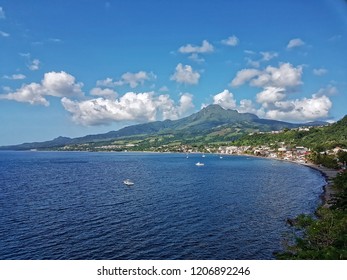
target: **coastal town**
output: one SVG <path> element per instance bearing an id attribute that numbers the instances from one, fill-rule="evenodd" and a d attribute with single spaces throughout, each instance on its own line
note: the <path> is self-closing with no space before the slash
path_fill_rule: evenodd
<path id="1" fill-rule="evenodd" d="M 207 144 L 196 145 L 176 143 L 149 146 L 145 149 L 140 144 L 126 143 L 122 141 L 122 143 L 115 143 L 104 145 L 93 146 L 90 144 L 70 145 L 60 148 L 61 151 L 79 151 L 102 152 L 128 152 L 132 151 L 155 152 L 161 152 L 165 153 L 172 152 L 190 154 L 198 153 L 228 155 L 249 155 L 275 159 L 286 160 L 303 164 L 310 162 L 311 156 L 314 152 L 310 148 L 303 146 L 293 146 L 285 142 L 273 143 L 267 145 L 249 146 L 251 145 L 243 146 L 229 145 Z M 347 149 L 337 146 L 337 147 L 319 152 L 322 156 L 328 156 L 337 160 L 338 169 L 342 170 L 346 170 L 346 161 L 340 161 L 338 157 L 339 153 L 347 153 Z"/>

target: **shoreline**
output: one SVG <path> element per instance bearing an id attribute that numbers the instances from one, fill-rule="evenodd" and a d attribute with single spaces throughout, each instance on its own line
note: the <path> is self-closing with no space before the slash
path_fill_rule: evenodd
<path id="1" fill-rule="evenodd" d="M 323 187 L 323 192 L 321 196 L 320 196 L 322 200 L 322 207 L 328 208 L 332 205 L 329 202 L 334 194 L 335 194 L 335 190 L 333 188 L 333 179 L 337 176 L 338 172 L 337 170 L 332 169 L 310 163 L 303 163 L 301 164 L 308 167 L 318 171 L 322 174 L 325 179 L 326 183 Z"/>
<path id="2" fill-rule="evenodd" d="M 320 195 L 322 202 L 322 207 L 330 207 L 329 201 L 332 197 L 335 192 L 333 185 L 332 180 L 337 176 L 338 172 L 337 170 L 331 169 L 311 163 L 306 162 L 302 162 L 291 160 L 276 158 L 252 155 L 253 154 L 227 154 L 213 153 L 195 152 L 192 154 L 206 154 L 222 156 L 243 156 L 259 158 L 273 160 L 288 162 L 297 164 L 311 168 L 320 172 L 325 179 L 326 184 L 322 187 L 324 192 Z M 168 152 L 138 151 L 125 151 L 130 153 L 134 152 L 137 153 L 154 153 L 152 154 L 161 153 L 175 153 L 173 154 L 179 153 L 186 154 L 182 152 Z M 38 150 L 38 152 L 90 152 L 88 151 L 60 151 L 50 150 L 44 151 Z M 111 151 L 97 151 L 104 153 L 104 152 L 108 153 Z M 30 150 L 25 150 L 26 153 Z M 36 152 L 35 150 L 30 152 Z M 126 153 L 124 151 L 119 151 L 122 152 Z"/>
<path id="3" fill-rule="evenodd" d="M 277 158 L 273 158 L 258 156 L 244 154 L 240 154 L 240 156 L 247 156 L 266 159 L 275 160 L 293 163 L 308 167 L 312 169 L 316 170 L 324 177 L 325 181 L 325 185 L 323 185 L 323 193 L 319 196 L 322 201 L 322 207 L 328 208 L 332 205 L 329 202 L 334 194 L 335 194 L 335 190 L 333 188 L 333 179 L 337 176 L 338 172 L 338 170 L 332 169 L 322 166 L 317 165 L 309 162 L 301 162 L 290 160 L 286 160 Z"/>

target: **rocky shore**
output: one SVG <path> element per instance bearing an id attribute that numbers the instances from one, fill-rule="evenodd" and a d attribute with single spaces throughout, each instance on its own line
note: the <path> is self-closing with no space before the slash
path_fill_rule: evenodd
<path id="1" fill-rule="evenodd" d="M 323 203 L 323 207 L 330 207 L 330 206 L 329 202 L 332 196 L 335 192 L 333 188 L 333 179 L 337 176 L 338 172 L 338 171 L 334 169 L 330 169 L 323 166 L 316 165 L 311 163 L 306 163 L 302 164 L 304 165 L 319 171 L 326 179 L 327 184 L 324 187 L 324 191 L 321 197 L 322 197 Z"/>

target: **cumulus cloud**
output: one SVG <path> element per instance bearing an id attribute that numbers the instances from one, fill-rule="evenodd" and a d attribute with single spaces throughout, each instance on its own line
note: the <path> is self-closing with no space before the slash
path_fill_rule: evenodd
<path id="1" fill-rule="evenodd" d="M 63 71 L 59 72 L 49 72 L 44 74 L 44 78 L 42 81 L 42 85 L 44 89 L 47 93 L 47 95 L 59 97 L 69 96 L 74 97 L 81 97 L 84 95 L 81 89 L 84 83 L 76 83 L 75 77 Z"/>
<path id="2" fill-rule="evenodd" d="M 259 68 L 261 63 L 263 62 L 267 62 L 279 56 L 277 52 L 269 51 L 263 51 L 265 52 L 260 52 L 259 54 L 261 57 L 260 59 L 256 60 L 252 58 L 248 57 L 245 57 L 245 61 L 246 60 L 248 65 L 253 66 L 251 67 Z M 258 54 L 256 53 L 252 51 L 246 51 L 244 52 L 250 56 L 254 56 Z"/>
<path id="3" fill-rule="evenodd" d="M 135 88 L 136 87 L 140 84 L 142 85 L 146 80 L 151 80 L 156 78 L 154 74 L 152 73 L 148 73 L 144 71 L 140 71 L 136 73 L 132 73 L 128 72 L 123 74 L 120 80 L 116 82 L 116 85 L 123 85 L 128 84 L 131 88 Z"/>
<path id="4" fill-rule="evenodd" d="M 30 63 L 29 65 L 28 63 L 28 68 L 33 71 L 38 70 L 40 65 L 40 61 L 37 59 L 33 59 Z"/>
<path id="5" fill-rule="evenodd" d="M 40 63 L 39 59 L 31 59 L 31 54 L 29 53 L 20 53 L 19 55 L 25 58 L 26 58 L 27 62 L 26 65 L 30 70 L 34 71 L 39 69 Z"/>
<path id="6" fill-rule="evenodd" d="M 112 80 L 114 79 L 107 77 L 109 78 L 107 78 L 104 80 L 98 80 L 96 83 L 97 86 L 106 87 L 114 87 L 115 85 L 114 81 Z"/>
<path id="7" fill-rule="evenodd" d="M 241 101 L 240 99 L 240 105 L 237 107 L 237 111 L 240 113 L 250 113 L 255 114 L 259 117 L 262 117 L 264 114 L 262 109 L 256 109 L 254 105 L 252 100 L 246 99 L 242 99 Z"/>
<path id="8" fill-rule="evenodd" d="M 181 94 L 181 96 L 179 100 L 179 105 L 177 108 L 177 118 L 185 116 L 188 113 L 195 107 L 193 103 L 193 95 L 192 95 L 188 93 L 183 93 L 185 94 Z"/>
<path id="9" fill-rule="evenodd" d="M 48 106 L 49 102 L 44 96 L 65 97 L 81 97 L 84 95 L 81 89 L 83 85 L 82 83 L 76 83 L 75 77 L 63 71 L 60 72 L 49 72 L 44 74 L 44 77 L 41 83 L 37 83 L 25 84 L 19 89 L 14 92 L 11 92 L 7 94 L 0 95 L 0 99 L 14 100 L 15 101 L 29 103 L 33 105 L 41 105 Z"/>
<path id="10" fill-rule="evenodd" d="M 252 69 L 245 69 L 241 70 L 237 73 L 235 78 L 231 81 L 231 86 L 239 86 L 247 82 L 252 86 L 259 87 L 272 87 L 289 88 L 293 88 L 297 86 L 302 84 L 301 78 L 302 74 L 302 66 L 295 67 L 289 63 L 282 63 L 278 68 L 271 66 L 266 67 L 264 70 Z"/>
<path id="11" fill-rule="evenodd" d="M 153 80 L 156 79 L 156 75 L 152 72 L 148 73 L 144 71 L 140 71 L 136 73 L 127 72 L 122 75 L 120 80 L 116 81 L 115 81 L 111 78 L 107 78 L 104 80 L 100 80 L 96 82 L 97 86 L 110 87 L 114 87 L 119 86 L 128 85 L 132 88 L 136 88 L 139 85 L 143 85 L 145 81 Z"/>
<path id="12" fill-rule="evenodd" d="M 11 100 L 19 102 L 29 103 L 33 105 L 41 105 L 48 106 L 49 102 L 44 97 L 45 93 L 43 88 L 41 84 L 35 83 L 30 83 L 32 84 L 23 85 L 21 88 L 14 92 L 3 95 L 0 95 L 0 99 L 4 99 Z"/>
<path id="13" fill-rule="evenodd" d="M 330 96 L 335 95 L 338 93 L 338 89 L 335 86 L 329 85 L 325 87 L 318 90 L 319 91 L 314 94 L 317 96 L 325 96 L 323 95 Z"/>
<path id="14" fill-rule="evenodd" d="M 242 85 L 248 81 L 252 79 L 261 73 L 261 71 L 256 69 L 243 69 L 239 71 L 238 72 L 236 76 L 232 81 L 230 85 L 234 87 L 236 87 Z"/>
<path id="15" fill-rule="evenodd" d="M 176 81 L 177 83 L 188 84 L 198 84 L 200 76 L 200 75 L 198 72 L 194 71 L 192 67 L 189 65 L 184 65 L 184 66 L 180 63 L 176 66 L 176 70 L 175 73 L 169 78 L 172 80 Z"/>
<path id="16" fill-rule="evenodd" d="M 189 54 L 190 53 L 209 53 L 214 51 L 214 48 L 212 44 L 211 44 L 206 40 L 204 40 L 201 46 L 196 46 L 189 44 L 185 46 L 180 47 L 178 51 L 181 53 Z"/>
<path id="17" fill-rule="evenodd" d="M 258 93 L 256 97 L 256 102 L 264 104 L 262 105 L 266 107 L 269 105 L 268 104 L 276 102 L 282 100 L 286 97 L 286 95 L 283 88 L 270 87 L 266 87 L 262 92 Z"/>
<path id="18" fill-rule="evenodd" d="M 27 77 L 23 74 L 14 74 L 10 76 L 6 75 L 4 75 L 3 78 L 11 80 L 21 80 L 26 78 Z"/>
<path id="19" fill-rule="evenodd" d="M 61 101 L 64 108 L 71 113 L 73 121 L 79 124 L 86 125 L 93 125 L 108 124 L 112 122 L 123 121 L 135 121 L 139 122 L 154 121 L 160 119 L 175 119 L 183 115 L 192 108 L 192 96 L 189 94 L 182 94 L 178 105 L 175 106 L 174 101 L 167 95 L 161 95 L 157 96 L 152 92 L 137 93 L 129 92 L 119 98 L 114 100 L 103 98 L 99 98 L 77 102 L 65 97 Z"/>
<path id="20" fill-rule="evenodd" d="M 117 97 L 117 92 L 113 90 L 108 88 L 104 89 L 100 88 L 101 87 L 96 87 L 91 90 L 90 93 L 92 96 L 96 96 L 103 97 L 111 99 Z"/>
<path id="21" fill-rule="evenodd" d="M 200 63 L 206 62 L 205 61 L 205 59 L 201 57 L 196 53 L 192 53 L 194 54 L 191 54 L 188 58 L 195 62 Z"/>
<path id="22" fill-rule="evenodd" d="M 318 68 L 316 69 L 317 68 L 313 69 L 313 74 L 317 76 L 322 76 L 326 74 L 327 72 L 327 70 L 323 68 Z"/>
<path id="23" fill-rule="evenodd" d="M 262 117 L 265 115 L 263 106 L 262 108 L 256 108 L 256 107 L 252 100 L 246 99 L 239 100 L 241 101 L 237 105 L 237 101 L 232 93 L 226 89 L 224 91 L 213 96 L 213 104 L 217 104 L 221 106 L 222 108 L 227 109 L 237 110 L 240 113 L 251 113 L 256 115 L 260 117 Z M 206 104 L 202 104 L 201 109 L 207 106 Z"/>
<path id="24" fill-rule="evenodd" d="M 329 116 L 329 111 L 332 107 L 332 103 L 330 99 L 326 96 L 318 96 L 313 94 L 311 98 L 307 98 L 275 102 L 275 108 L 266 112 L 266 117 L 272 119 L 291 121 L 311 121 L 319 119 L 326 118 Z"/>
<path id="25" fill-rule="evenodd" d="M 234 35 L 229 37 L 228 38 L 221 41 L 222 43 L 223 44 L 229 46 L 237 46 L 239 43 L 239 39 Z"/>
<path id="26" fill-rule="evenodd" d="M 278 53 L 276 52 L 260 52 L 260 53 L 262 56 L 262 61 L 269 61 L 276 57 L 278 57 Z"/>
<path id="27" fill-rule="evenodd" d="M 236 100 L 234 99 L 233 92 L 232 94 L 229 90 L 225 89 L 224 91 L 213 96 L 213 104 L 217 104 L 221 106 L 222 108 L 227 109 L 235 109 L 236 107 Z"/>
<path id="28" fill-rule="evenodd" d="M 287 45 L 287 49 L 290 49 L 298 47 L 305 45 L 305 42 L 299 38 L 294 38 L 296 39 L 291 39 Z"/>
<path id="29" fill-rule="evenodd" d="M 245 84 L 263 89 L 255 96 L 256 105 L 251 100 L 245 99 L 241 100 L 239 105 L 234 105 L 239 112 L 247 112 L 254 113 L 260 117 L 285 121 L 302 122 L 324 119 L 328 118 L 332 103 L 328 96 L 337 93 L 336 87 L 330 85 L 321 89 L 310 97 L 292 99 L 287 95 L 297 89 L 302 83 L 303 66 L 294 66 L 289 63 L 280 63 L 278 67 L 268 66 L 264 70 L 254 69 L 243 69 L 239 71 L 231 82 L 231 86 L 239 86 Z"/>

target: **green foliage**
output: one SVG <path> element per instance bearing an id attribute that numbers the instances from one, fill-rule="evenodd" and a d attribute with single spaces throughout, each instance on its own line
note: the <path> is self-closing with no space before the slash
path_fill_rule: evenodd
<path id="1" fill-rule="evenodd" d="M 323 154 L 319 152 L 314 151 L 310 154 L 309 158 L 312 162 L 318 165 L 322 165 L 328 168 L 335 169 L 339 168 L 338 167 L 337 158 L 336 160 L 335 156 L 324 153 Z"/>
<path id="2" fill-rule="evenodd" d="M 264 145 L 268 143 L 275 143 L 284 142 L 287 144 L 298 146 L 304 146 L 316 151 L 320 152 L 340 146 L 341 148 L 347 147 L 347 115 L 343 119 L 334 124 L 322 127 L 318 127 L 312 128 L 308 131 L 301 130 L 294 130 L 284 129 L 283 132 L 276 134 L 267 133 L 265 134 L 256 133 L 252 135 L 245 135 L 234 141 L 233 142 L 234 145 L 242 146 L 246 145 L 255 146 L 260 145 Z"/>
<path id="3" fill-rule="evenodd" d="M 335 177 L 334 184 L 338 191 L 332 200 L 333 205 L 329 208 L 323 207 L 319 208 L 316 213 L 316 218 L 309 215 L 299 215 L 292 224 L 300 232 L 295 232 L 295 241 L 293 245 L 288 245 L 285 252 L 279 253 L 275 256 L 279 259 L 310 259 L 315 260 L 319 259 L 326 260 L 330 259 L 341 260 L 347 260 L 347 176 L 346 172 Z"/>

